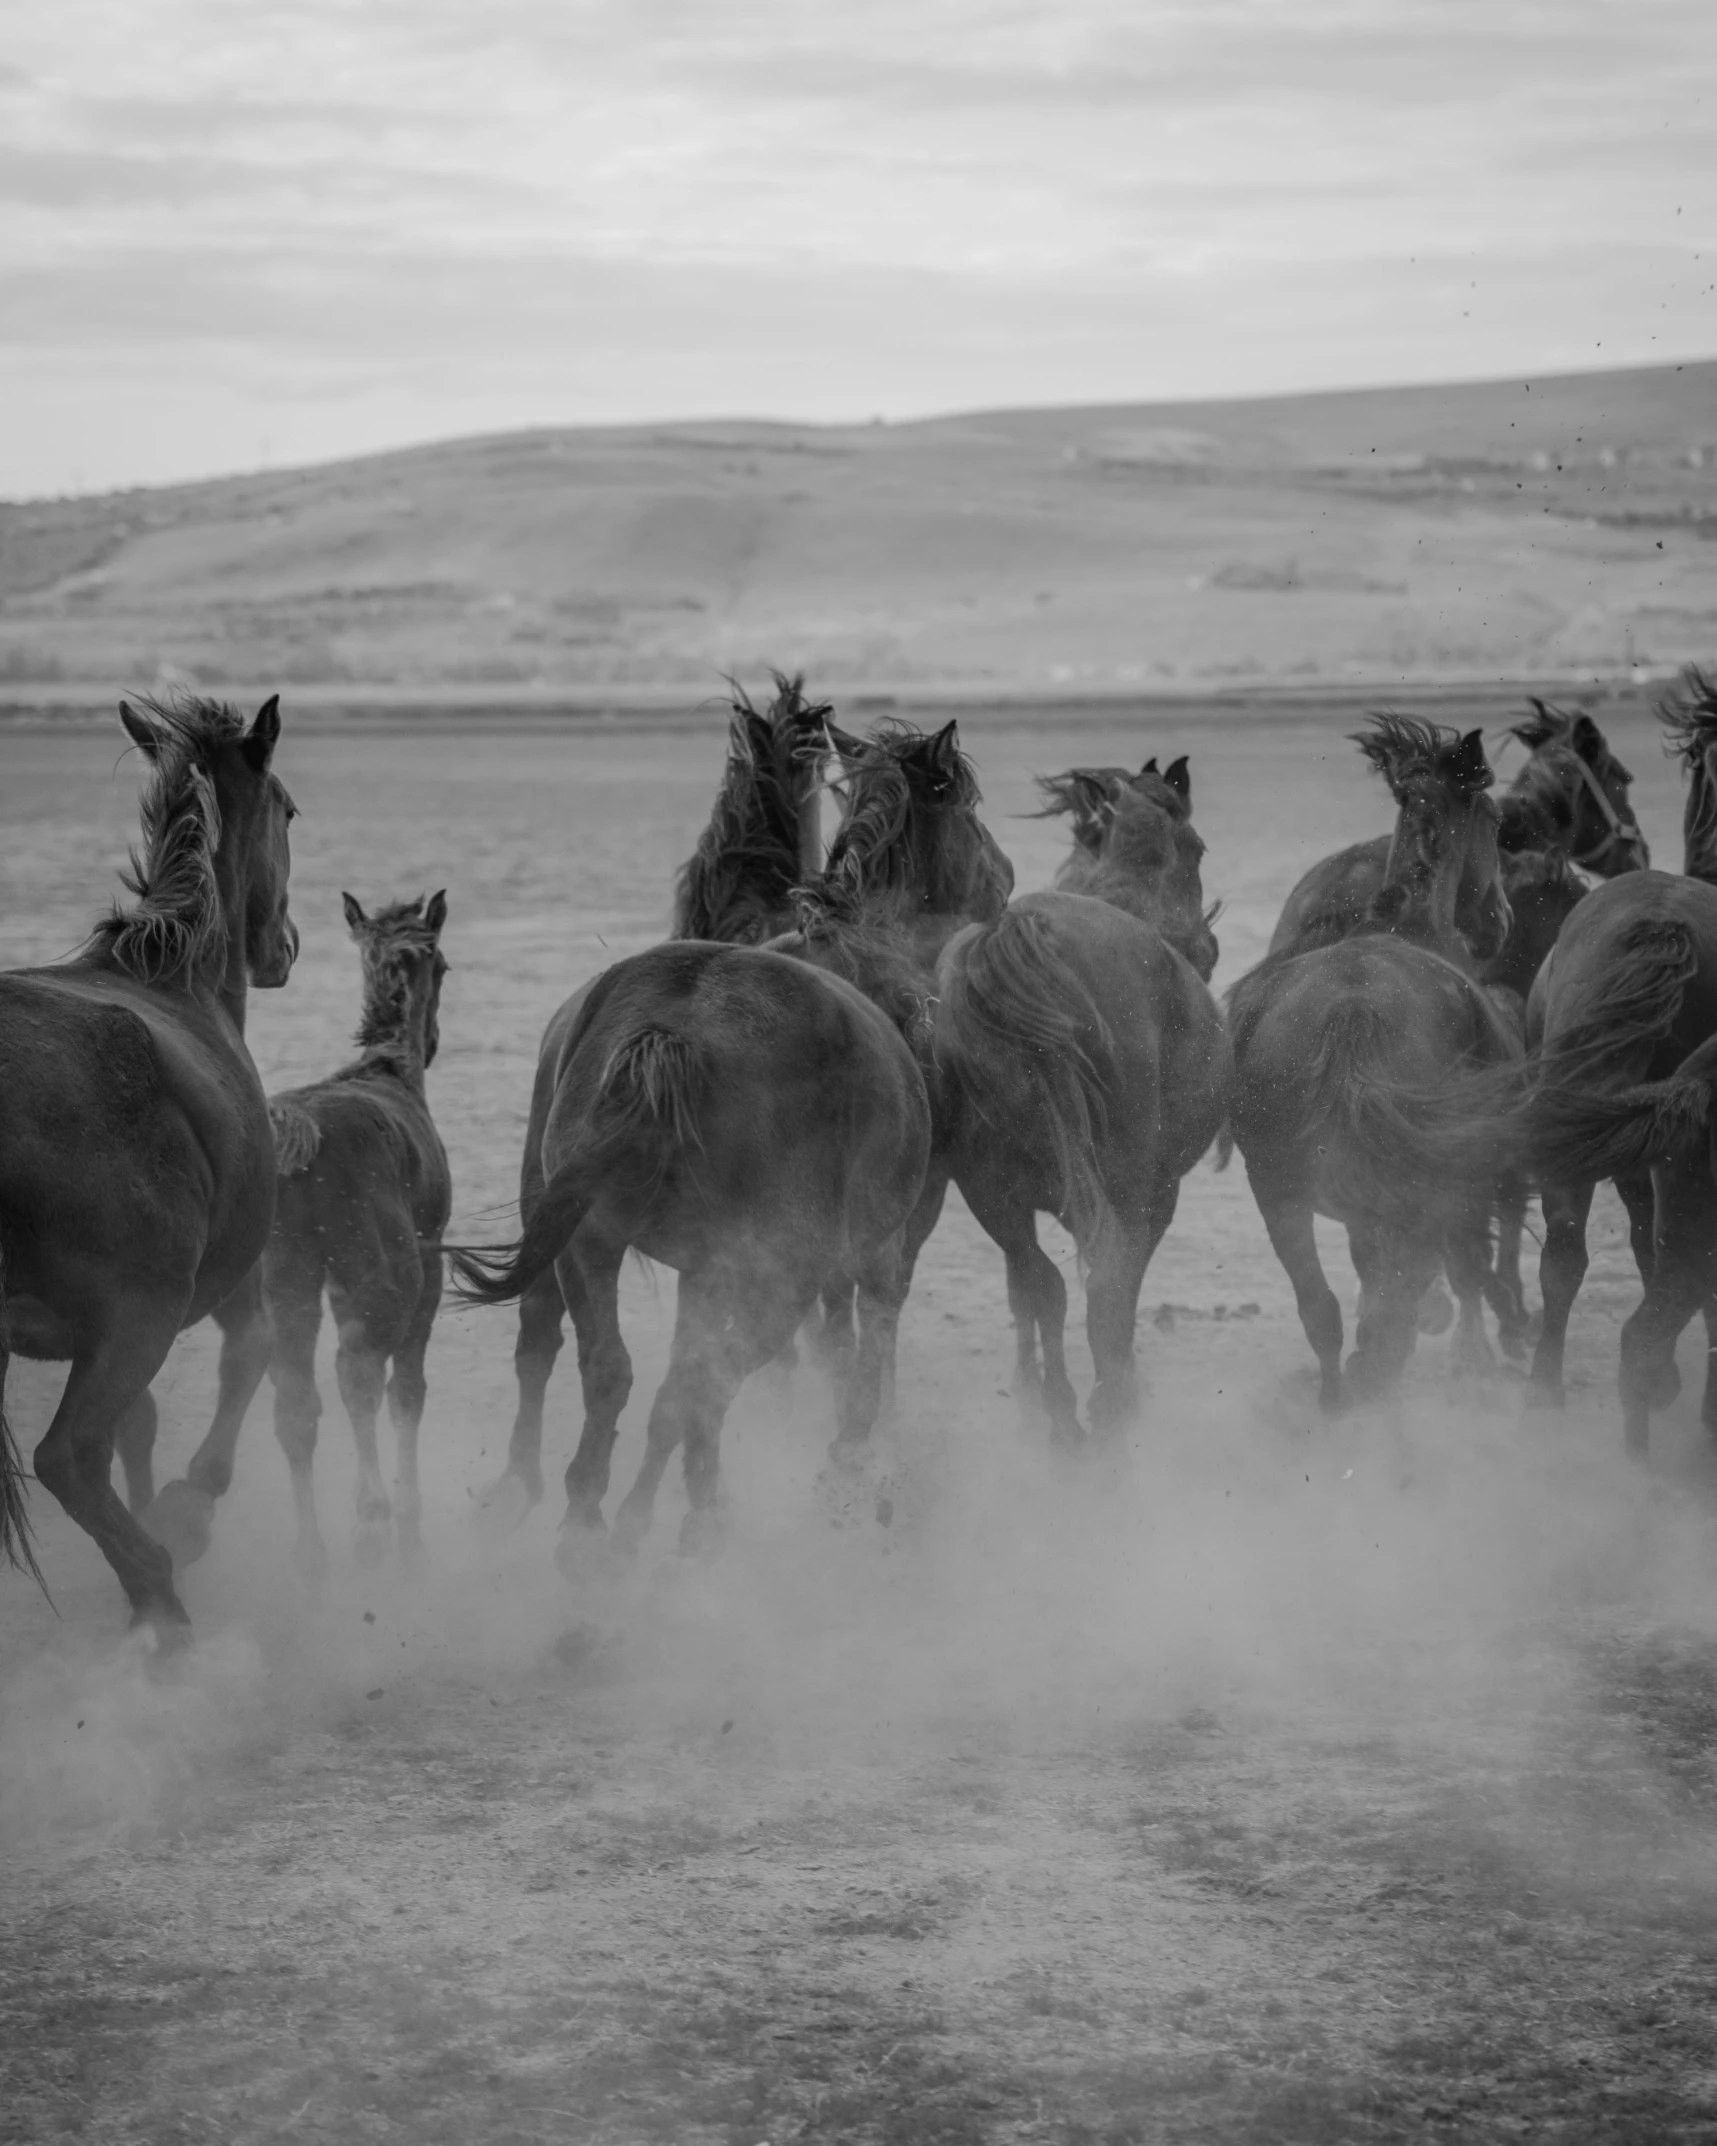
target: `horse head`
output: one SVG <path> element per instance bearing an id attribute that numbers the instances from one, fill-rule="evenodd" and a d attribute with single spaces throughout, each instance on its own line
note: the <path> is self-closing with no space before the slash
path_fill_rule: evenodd
<path id="1" fill-rule="evenodd" d="M 828 856 L 828 878 L 900 923 L 931 917 L 961 921 L 988 921 L 1001 914 L 1013 890 L 1013 868 L 976 813 L 980 795 L 970 761 L 961 750 L 954 721 L 931 735 L 895 720 L 881 725 L 863 742 L 831 729 L 830 736 L 845 773 L 846 806 Z"/>
<path id="2" fill-rule="evenodd" d="M 1201 871 L 1205 845 L 1192 825 L 1190 772 L 1184 755 L 1159 774 L 1154 760 L 1135 776 L 1122 776 L 1107 787 L 1102 809 L 1102 830 L 1097 869 L 1082 890 L 1095 897 L 1111 899 L 1148 922 L 1189 961 L 1207 983 L 1218 960 L 1219 946 L 1211 927 L 1215 911 L 1205 905 Z"/>
<path id="3" fill-rule="evenodd" d="M 1377 917 L 1394 929 L 1437 942 L 1457 935 L 1481 963 L 1496 956 L 1507 937 L 1511 918 L 1499 864 L 1499 811 L 1488 793 L 1493 781 L 1479 729 L 1462 735 L 1444 726 L 1393 714 L 1373 714 L 1371 730 L 1353 739 L 1387 783 L 1399 811 L 1377 905 Z"/>
<path id="4" fill-rule="evenodd" d="M 1510 728 L 1509 734 L 1527 746 L 1531 755 L 1511 786 L 1507 806 L 1538 828 L 1510 847 L 1537 848 L 1543 831 L 1581 867 L 1605 879 L 1649 866 L 1649 849 L 1633 815 L 1630 800 L 1631 774 L 1612 751 L 1601 729 L 1587 713 L 1565 711 L 1536 698 L 1531 701 L 1532 714 Z"/>
<path id="5" fill-rule="evenodd" d="M 141 901 L 131 916 L 117 915 L 103 932 L 118 960 L 155 980 L 205 969 L 235 985 L 234 954 L 242 961 L 243 979 L 264 989 L 285 985 L 298 953 L 298 935 L 289 913 L 290 827 L 296 808 L 270 766 L 280 732 L 278 696 L 269 697 L 250 726 L 223 704 L 199 699 L 121 701 L 120 716 L 128 735 L 152 764 L 153 778 L 143 804 L 146 852 L 133 860 L 130 882 Z"/>
<path id="6" fill-rule="evenodd" d="M 439 1045 L 438 1008 L 448 965 L 439 944 L 447 913 L 445 889 L 430 897 L 386 905 L 370 917 L 350 892 L 340 896 L 349 932 L 359 950 L 363 976 L 363 1008 L 357 1041 L 361 1049 L 392 1051 L 426 1068 L 434 1061 Z"/>

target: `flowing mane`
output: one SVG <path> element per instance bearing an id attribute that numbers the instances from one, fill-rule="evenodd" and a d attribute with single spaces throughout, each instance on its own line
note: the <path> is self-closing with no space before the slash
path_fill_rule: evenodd
<path id="1" fill-rule="evenodd" d="M 1467 796 L 1491 787 L 1495 778 L 1480 748 L 1454 729 L 1417 718 L 1380 710 L 1369 715 L 1370 730 L 1352 734 L 1352 740 L 1383 778 L 1398 803 L 1404 786 L 1415 778 L 1425 777 L 1447 786 L 1456 795 Z"/>
<path id="2" fill-rule="evenodd" d="M 676 881 L 673 937 L 753 942 L 778 932 L 790 892 L 802 876 L 800 809 L 818 778 L 828 746 L 827 723 L 833 707 L 807 699 L 803 676 L 774 673 L 775 699 L 767 710 L 758 709 L 740 685 L 732 681 L 727 761 L 709 822 Z"/>
<path id="3" fill-rule="evenodd" d="M 129 911 L 117 904 L 93 932 L 85 953 L 107 960 L 147 984 L 173 983 L 224 956 L 227 928 L 215 881 L 214 860 L 221 836 L 221 820 L 209 763 L 212 747 L 245 736 L 245 722 L 225 703 L 178 694 L 166 699 L 138 698 L 162 744 L 140 804 L 144 848 L 132 851 L 121 881 L 138 900 Z"/>
<path id="4" fill-rule="evenodd" d="M 848 808 L 830 849 L 825 876 L 833 888 L 860 901 L 917 890 L 920 873 L 943 863 L 940 843 L 927 858 L 916 857 L 908 836 L 915 801 L 927 806 L 945 825 L 957 814 L 972 814 L 981 798 L 971 759 L 952 741 L 951 729 L 932 735 L 897 717 L 880 722 L 865 741 L 838 740 L 848 788 Z M 953 909 L 959 897 L 943 900 L 941 887 L 925 882 L 922 889 L 927 909 Z"/>

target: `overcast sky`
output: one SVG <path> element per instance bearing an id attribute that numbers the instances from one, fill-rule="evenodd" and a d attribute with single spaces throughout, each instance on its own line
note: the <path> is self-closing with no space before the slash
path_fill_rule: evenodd
<path id="1" fill-rule="evenodd" d="M 0 495 L 87 488 L 326 457 L 476 429 L 682 415 L 901 416 L 967 406 L 1170 397 L 1532 372 L 1717 353 L 1717 0 L 579 0 L 0 0 Z"/>

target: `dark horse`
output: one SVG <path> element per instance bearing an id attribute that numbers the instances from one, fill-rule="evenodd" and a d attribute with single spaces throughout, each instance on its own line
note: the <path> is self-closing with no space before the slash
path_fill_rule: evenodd
<path id="1" fill-rule="evenodd" d="M 1506 859 L 1521 853 L 1555 851 L 1596 876 L 1610 878 L 1649 866 L 1649 852 L 1628 804 L 1632 776 L 1612 753 L 1600 729 L 1588 714 L 1564 712 L 1534 699 L 1531 714 L 1508 732 L 1530 748 L 1530 755 L 1500 802 L 1498 846 Z M 1364 927 L 1370 904 L 1386 880 L 1392 834 L 1351 846 L 1320 861 L 1298 882 L 1288 896 L 1268 950 L 1272 956 L 1313 944 L 1328 944 Z"/>
<path id="2" fill-rule="evenodd" d="M 312 1469 L 321 1405 L 315 1381 L 316 1346 L 325 1290 L 338 1333 L 337 1378 L 358 1450 L 359 1554 L 366 1560 L 381 1547 L 372 1532 L 396 1518 L 402 1549 L 410 1556 L 419 1546 L 418 1430 L 426 1396 L 424 1359 L 442 1289 L 440 1242 L 452 1203 L 447 1158 L 427 1105 L 424 1076 L 439 1047 L 438 1006 L 447 965 L 439 946 L 448 905 L 440 892 L 366 914 L 351 894 L 342 894 L 344 914 L 362 961 L 363 999 L 355 1059 L 319 1083 L 278 1094 L 269 1101 L 280 1171 L 277 1209 L 263 1264 L 263 1295 L 272 1336 L 276 1434 L 288 1460 L 297 1508 L 297 1561 L 312 1575 L 326 1570 L 327 1556 L 315 1510 Z M 384 1391 L 397 1436 L 398 1511 L 381 1481 L 376 1430 Z"/>
<path id="3" fill-rule="evenodd" d="M 1358 1393 L 1393 1385 L 1413 1348 L 1418 1299 L 1445 1259 L 1468 1321 L 1475 1320 L 1488 1266 L 1488 1227 L 1504 1153 L 1493 1080 L 1484 1113 L 1470 1105 L 1477 1080 L 1519 1060 L 1520 1043 L 1495 1001 L 1465 973 L 1457 957 L 1490 958 L 1504 942 L 1511 920 L 1498 875 L 1496 806 L 1480 737 L 1401 717 L 1377 716 L 1356 742 L 1388 783 L 1399 810 L 1384 883 L 1367 911 L 1367 930 L 1334 944 L 1270 956 L 1236 985 L 1229 1001 L 1235 1055 L 1232 1130 L 1273 1245 L 1293 1284 L 1303 1325 L 1320 1365 L 1322 1405 L 1335 1409 L 1343 1399 L 1341 1310 L 1320 1265 L 1312 1221 L 1321 1212 L 1345 1224 L 1363 1289 L 1356 1349 L 1347 1378 Z"/>
<path id="4" fill-rule="evenodd" d="M 711 1551 L 719 1541 L 719 1431 L 741 1382 L 785 1347 L 828 1279 L 850 1275 L 860 1290 L 860 1355 L 883 1348 L 902 1295 L 901 1231 L 920 1193 L 929 1147 L 929 1113 L 921 1071 L 893 1022 L 848 983 L 775 951 L 676 940 L 621 962 L 595 981 L 538 1082 L 541 1188 L 523 1206 L 524 1236 L 500 1256 L 452 1255 L 469 1298 L 493 1304 L 530 1296 L 551 1272 L 577 1330 L 586 1424 L 568 1474 L 562 1560 L 575 1563 L 586 1531 L 600 1528 L 613 1444 L 632 1373 L 617 1317 L 617 1273 L 629 1248 L 676 1268 L 681 1279 L 670 1367 L 650 1412 L 645 1463 L 617 1518 L 617 1536 L 628 1547 L 646 1530 L 662 1472 L 682 1441 L 690 1506 L 680 1537 L 682 1550 Z M 533 1436 L 523 1406 L 527 1371 L 546 1379 L 552 1353 L 528 1361 L 520 1332 L 521 1422 L 515 1428 L 507 1473 L 527 1490 L 540 1464 L 540 1383 Z M 881 1374 L 846 1382 L 837 1446 L 867 1441 Z"/>
<path id="5" fill-rule="evenodd" d="M 242 1036 L 248 986 L 283 986 L 298 950 L 287 906 L 291 801 L 270 767 L 281 724 L 272 697 L 248 727 L 229 708 L 203 699 L 120 705 L 125 729 L 153 766 L 142 804 L 144 846 L 128 877 L 135 905 L 115 911 L 69 963 L 0 976 L 0 1385 L 9 1352 L 72 1365 L 57 1411 L 34 1456 L 35 1472 L 107 1556 L 138 1619 L 178 1628 L 189 1622 L 173 1587 L 173 1556 L 118 1499 L 109 1482 L 118 1425 L 149 1410 L 147 1390 L 179 1332 L 212 1312 L 224 1326 L 221 1410 L 183 1485 L 168 1486 L 156 1506 L 188 1503 L 202 1513 L 228 1485 L 237 1427 L 266 1362 L 249 1341 L 248 1308 L 275 1204 L 275 1156 L 265 1097 Z M 21 1544 L 18 1465 L 5 1441 L 4 1545 Z"/>
<path id="6" fill-rule="evenodd" d="M 1685 876 L 1645 871 L 1599 888 L 1571 916 L 1528 1001 L 1533 1079 L 1524 1114 L 1528 1156 L 1540 1179 L 1546 1230 L 1541 1266 L 1543 1326 L 1531 1374 L 1530 1396 L 1545 1405 L 1561 1403 L 1567 1321 L 1586 1268 L 1585 1225 L 1596 1183 L 1612 1176 L 1629 1214 L 1631 1242 L 1646 1293 L 1621 1335 L 1620 1390 L 1628 1445 L 1642 1452 L 1648 1443 L 1650 1410 L 1667 1405 L 1679 1390 L 1674 1344 L 1693 1311 L 1704 1308 L 1711 1341 L 1717 1347 L 1717 1194 L 1697 1139 L 1658 1139 L 1677 1117 L 1660 1109 L 1662 1082 L 1683 1098 L 1697 1086 L 1697 1065 L 1675 1086 L 1679 1068 L 1717 1031 L 1717 685 L 1692 669 L 1659 714 L 1690 778 L 1684 818 Z M 1717 1381 L 1708 1375 L 1703 1410 L 1706 1427 L 1717 1432 Z"/>
<path id="7" fill-rule="evenodd" d="M 1108 781 L 1103 797 L 1101 845 L 1081 894 L 1045 892 L 1016 900 L 998 919 L 957 933 L 938 962 L 934 1050 L 940 1156 L 979 1222 L 1003 1251 L 1017 1339 L 1017 1388 L 1023 1401 L 1046 1410 L 1053 1440 L 1070 1445 L 1082 1436 L 1064 1356 L 1066 1292 L 1059 1270 L 1037 1242 L 1037 1213 L 1052 1213 L 1071 1232 L 1087 1267 L 1087 1327 L 1096 1376 L 1088 1413 L 1094 1429 L 1113 1430 L 1138 1404 L 1134 1343 L 1138 1297 L 1148 1263 L 1174 1214 L 1181 1179 L 1215 1138 L 1225 1116 L 1232 1059 L 1223 1022 L 1206 986 L 1218 954 L 1204 911 L 1200 866 L 1203 846 L 1192 827 L 1185 762 L 1168 774 Z"/>

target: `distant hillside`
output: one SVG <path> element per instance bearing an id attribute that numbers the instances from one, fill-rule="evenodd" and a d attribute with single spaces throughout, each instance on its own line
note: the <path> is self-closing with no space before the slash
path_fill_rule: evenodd
<path id="1" fill-rule="evenodd" d="M 1086 689 L 1241 681 L 1604 671 L 1717 655 L 1717 362 L 1546 380 L 1216 403 L 988 413 L 894 426 L 828 428 L 747 422 L 545 431 L 455 442 L 317 468 L 70 501 L 0 506 L 0 676 L 16 699 L 38 681 L 147 681 L 169 668 L 208 684 L 465 688 L 477 695 L 655 685 L 701 693 L 719 670 L 802 663 L 828 684 Z"/>

